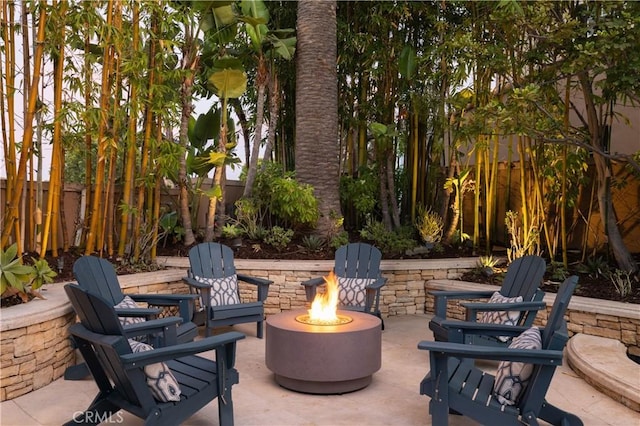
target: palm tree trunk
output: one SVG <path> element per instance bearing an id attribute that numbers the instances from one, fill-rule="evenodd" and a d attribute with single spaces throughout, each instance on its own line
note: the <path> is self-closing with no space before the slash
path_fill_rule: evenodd
<path id="1" fill-rule="evenodd" d="M 322 236 L 330 235 L 336 224 L 335 217 L 341 217 L 339 197 L 339 166 L 337 80 L 336 2 L 332 0 L 302 0 L 298 2 L 296 108 L 296 138 L 295 161 L 297 179 L 301 182 L 312 185 L 319 202 L 320 217 L 317 228 L 317 233 Z"/>

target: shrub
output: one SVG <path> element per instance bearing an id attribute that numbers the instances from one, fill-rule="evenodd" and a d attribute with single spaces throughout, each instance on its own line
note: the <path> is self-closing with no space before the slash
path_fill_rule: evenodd
<path id="1" fill-rule="evenodd" d="M 374 245 L 384 252 L 387 252 L 396 255 L 403 254 L 407 250 L 415 247 L 418 243 L 412 238 L 413 232 L 413 227 L 402 227 L 395 231 L 388 230 L 382 222 L 374 221 L 369 221 L 366 225 L 360 232 L 361 237 L 366 239 L 372 241 Z"/>
<path id="2" fill-rule="evenodd" d="M 285 229 L 278 226 L 273 226 L 268 232 L 264 239 L 265 243 L 272 245 L 274 247 L 280 251 L 284 248 L 286 248 L 291 241 L 294 234 L 294 231 L 290 229 Z"/>
<path id="3" fill-rule="evenodd" d="M 282 166 L 276 163 L 269 163 L 265 171 L 257 174 L 254 190 L 256 204 L 262 211 L 265 218 L 271 215 L 278 221 L 278 225 L 290 227 L 308 226 L 315 227 L 319 216 L 318 203 L 313 193 L 313 187 L 296 181 L 292 172 L 282 172 Z"/>
<path id="4" fill-rule="evenodd" d="M 335 249 L 336 249 L 340 247 L 349 243 L 349 236 L 347 232 L 345 231 L 341 231 L 333 236 L 330 241 L 329 246 Z"/>

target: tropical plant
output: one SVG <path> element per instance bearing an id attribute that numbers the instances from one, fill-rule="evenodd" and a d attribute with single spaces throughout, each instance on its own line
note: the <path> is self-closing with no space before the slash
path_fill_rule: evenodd
<path id="1" fill-rule="evenodd" d="M 444 224 L 442 219 L 439 214 L 428 209 L 424 208 L 424 206 L 420 205 L 417 212 L 415 226 L 420 236 L 425 243 L 430 244 L 439 243 L 442 238 Z"/>
<path id="2" fill-rule="evenodd" d="M 586 273 L 592 278 L 596 279 L 601 277 L 605 277 L 609 276 L 610 272 L 610 268 L 608 263 L 604 257 L 600 256 L 586 258 L 586 261 L 577 266 L 577 270 L 582 273 Z"/>
<path id="3" fill-rule="evenodd" d="M 635 277 L 633 273 L 619 269 L 615 269 L 609 273 L 609 278 L 614 286 L 617 293 L 623 298 L 627 297 L 633 290 L 633 283 L 638 281 L 636 277 Z"/>
<path id="4" fill-rule="evenodd" d="M 162 231 L 162 236 L 164 241 L 162 245 L 166 246 L 167 240 L 170 236 L 172 238 L 172 242 L 175 243 L 183 240 L 184 233 L 185 235 L 184 227 L 178 224 L 178 215 L 176 211 L 172 211 L 166 213 L 162 215 L 158 223 Z"/>
<path id="5" fill-rule="evenodd" d="M 507 251 L 509 262 L 529 254 L 534 255 L 540 255 L 539 238 L 539 231 L 536 222 L 532 222 L 529 229 L 524 230 L 524 236 L 522 226 L 518 219 L 519 216 L 517 212 L 509 211 L 506 214 L 505 224 L 510 237 L 510 246 Z"/>
<path id="6" fill-rule="evenodd" d="M 57 275 L 50 267 L 48 263 L 45 259 L 34 260 L 33 265 L 26 265 L 22 264 L 22 259 L 17 254 L 17 244 L 13 244 L 4 251 L 0 246 L 0 297 L 4 298 L 16 295 L 20 297 L 23 302 L 29 302 L 30 296 L 43 298 L 37 290 L 45 283 L 52 282 L 54 277 Z"/>
<path id="7" fill-rule="evenodd" d="M 325 242 L 321 237 L 311 234 L 313 235 L 305 235 L 302 240 L 302 243 L 304 247 L 312 251 L 318 251 L 324 246 Z"/>
<path id="8" fill-rule="evenodd" d="M 496 265 L 500 262 L 500 258 L 495 258 L 491 255 L 486 256 L 481 256 L 478 258 L 477 267 L 483 274 L 487 276 L 491 276 L 495 273 L 495 269 Z"/>
<path id="9" fill-rule="evenodd" d="M 236 225 L 231 223 L 227 223 L 223 225 L 222 230 L 222 236 L 225 238 L 229 238 L 229 239 L 242 237 L 244 235 L 244 231 L 241 226 Z"/>

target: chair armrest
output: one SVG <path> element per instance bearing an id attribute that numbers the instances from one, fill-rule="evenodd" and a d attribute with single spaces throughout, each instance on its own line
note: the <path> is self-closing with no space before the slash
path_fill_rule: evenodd
<path id="1" fill-rule="evenodd" d="M 115 308 L 116 313 L 118 316 L 129 317 L 138 317 L 149 318 L 159 315 L 162 309 L 156 308 Z"/>
<path id="2" fill-rule="evenodd" d="M 162 306 L 167 306 L 178 305 L 184 300 L 190 301 L 194 300 L 198 298 L 198 296 L 194 294 L 128 294 L 132 299 L 137 302 L 144 302 L 155 305 Z"/>
<path id="3" fill-rule="evenodd" d="M 522 312 L 527 311 L 538 311 L 546 308 L 546 303 L 542 301 L 526 301 L 524 302 L 491 303 L 485 303 L 463 302 L 459 304 L 467 309 L 467 320 L 475 321 L 479 312 L 511 311 L 518 311 Z"/>
<path id="4" fill-rule="evenodd" d="M 135 301 L 145 302 L 151 305 L 165 307 L 177 306 L 179 309 L 179 313 L 185 323 L 191 321 L 195 308 L 195 301 L 199 296 L 196 294 L 134 294 L 129 296 Z"/>
<path id="5" fill-rule="evenodd" d="M 162 335 L 159 341 L 155 339 L 153 341 L 156 346 L 159 345 L 166 346 L 175 344 L 177 340 L 177 326 L 181 324 L 183 321 L 181 317 L 173 316 L 169 317 L 145 321 L 143 322 L 126 325 L 123 329 L 128 338 L 139 336 L 146 336 Z"/>
<path id="6" fill-rule="evenodd" d="M 493 360 L 499 360 L 545 365 L 562 365 L 562 359 L 563 355 L 562 351 L 554 350 L 546 350 L 520 349 L 493 347 L 488 347 L 445 342 L 422 341 L 418 343 L 418 349 L 430 351 L 434 356 L 454 357 Z"/>
<path id="7" fill-rule="evenodd" d="M 488 298 L 492 296 L 494 292 L 499 290 L 468 290 L 451 291 L 445 290 L 435 290 L 427 292 L 435 297 L 445 297 L 448 299 L 465 299 L 484 298 Z"/>
<path id="8" fill-rule="evenodd" d="M 243 274 L 237 274 L 238 280 L 247 283 L 258 286 L 257 302 L 258 301 L 264 302 L 268 295 L 268 290 L 270 285 L 274 281 L 266 279 L 257 277 L 248 276 Z"/>
<path id="9" fill-rule="evenodd" d="M 479 323 L 470 321 L 447 320 L 440 317 L 434 317 L 429 323 L 429 328 L 433 330 L 434 325 L 448 330 L 449 335 L 454 334 L 461 335 L 461 340 L 455 340 L 459 342 L 464 342 L 464 336 L 467 335 L 505 336 L 509 337 L 513 337 L 517 336 L 528 329 L 530 327 L 522 326 L 513 326 L 501 324 L 485 323 Z"/>
<path id="10" fill-rule="evenodd" d="M 190 286 L 195 288 L 200 289 L 210 288 L 210 286 L 206 284 L 200 282 L 191 277 L 183 277 L 183 281 Z"/>
<path id="11" fill-rule="evenodd" d="M 476 299 L 490 298 L 495 291 L 488 290 L 472 291 L 459 291 L 435 290 L 428 293 L 434 297 L 434 315 L 442 317 L 446 317 L 447 300 Z"/>
<path id="12" fill-rule="evenodd" d="M 325 283 L 325 281 L 323 277 L 318 277 L 314 278 L 301 282 L 301 285 L 308 287 L 313 286 L 321 285 Z"/>
<path id="13" fill-rule="evenodd" d="M 236 274 L 238 279 L 239 280 L 253 285 L 262 286 L 269 286 L 274 281 L 266 279 L 262 278 L 249 276 L 244 274 Z"/>
<path id="14" fill-rule="evenodd" d="M 379 289 L 386 284 L 387 280 L 387 278 L 385 277 L 378 277 L 374 282 L 366 286 L 367 289 Z"/>
<path id="15" fill-rule="evenodd" d="M 181 317 L 172 316 L 170 317 L 160 318 L 127 325 L 123 327 L 124 331 L 128 334 L 137 333 L 136 335 L 146 334 L 151 333 L 161 332 L 164 328 L 179 325 L 183 322 Z"/>
<path id="16" fill-rule="evenodd" d="M 175 345 L 168 347 L 157 348 L 151 351 L 147 351 L 136 353 L 122 355 L 121 358 L 124 366 L 129 369 L 143 367 L 154 363 L 171 360 L 185 356 L 192 355 L 212 350 L 213 349 L 218 349 L 230 344 L 234 346 L 237 341 L 246 338 L 244 334 L 237 332 L 228 332 L 219 335 L 205 338 L 192 342 Z"/>

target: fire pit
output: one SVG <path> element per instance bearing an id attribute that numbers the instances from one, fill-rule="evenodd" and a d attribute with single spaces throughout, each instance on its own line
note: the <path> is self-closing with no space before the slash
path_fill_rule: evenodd
<path id="1" fill-rule="evenodd" d="M 266 365 L 274 373 L 276 382 L 283 387 L 295 391 L 316 394 L 337 394 L 355 391 L 363 388 L 370 384 L 373 374 L 381 368 L 381 319 L 369 314 L 350 311 L 339 311 L 333 306 L 332 315 L 326 315 L 327 308 L 323 308 L 324 314 L 319 317 L 314 316 L 313 308 L 307 313 L 303 310 L 294 310 L 267 317 L 266 323 Z M 331 274 L 327 280 L 327 292 L 319 296 L 337 301 L 332 292 L 337 291 L 337 285 L 330 284 Z"/>

